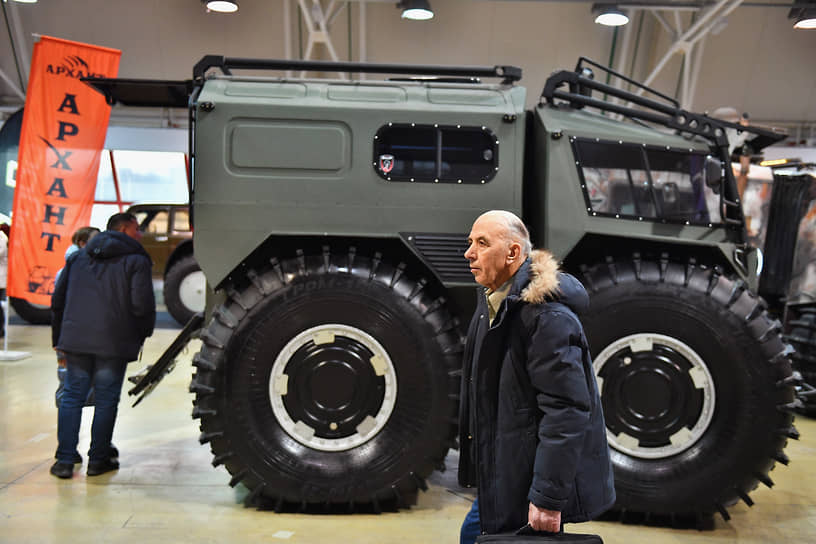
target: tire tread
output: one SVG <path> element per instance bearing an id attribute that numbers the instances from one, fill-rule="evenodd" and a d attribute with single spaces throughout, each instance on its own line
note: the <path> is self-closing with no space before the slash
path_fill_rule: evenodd
<path id="1" fill-rule="evenodd" d="M 617 289 L 625 285 L 667 284 L 667 289 L 676 289 L 678 298 L 683 296 L 683 290 L 691 290 L 716 302 L 724 313 L 731 314 L 743 322 L 751 340 L 759 346 L 763 357 L 777 378 L 774 387 L 768 394 L 777 409 L 778 414 L 767 414 L 776 430 L 769 439 L 769 458 L 757 463 L 747 474 L 736 475 L 738 483 L 736 487 L 723 489 L 707 506 L 702 504 L 681 506 L 670 515 L 685 516 L 695 512 L 708 516 L 718 511 L 726 521 L 730 518 L 726 506 L 740 501 L 753 504 L 746 490 L 755 489 L 760 482 L 769 487 L 773 484 L 768 474 L 776 462 L 787 464 L 789 460 L 783 451 L 787 438 L 798 438 L 798 434 L 792 424 L 789 405 L 793 399 L 793 385 L 791 381 L 791 348 L 782 340 L 780 322 L 769 317 L 766 303 L 750 291 L 744 281 L 730 277 L 718 266 L 705 266 L 692 257 L 683 262 L 671 261 L 666 253 L 653 260 L 643 258 L 636 252 L 629 259 L 617 259 L 609 255 L 598 263 L 579 266 L 580 276 L 592 298 L 611 289 Z M 669 513 L 623 503 L 619 500 L 614 509 L 621 517 Z"/>
<path id="2" fill-rule="evenodd" d="M 287 259 L 271 258 L 265 271 L 250 270 L 242 284 L 234 280 L 224 288 L 227 298 L 213 313 L 213 317 L 201 334 L 202 349 L 194 358 L 195 373 L 189 389 L 197 395 L 193 403 L 199 406 L 201 441 L 210 443 L 214 465 L 223 465 L 232 476 L 231 485 L 241 483 L 251 491 L 247 504 L 268 505 L 278 511 L 288 511 L 293 508 L 307 511 L 327 509 L 327 501 L 314 501 L 281 495 L 235 453 L 224 431 L 231 425 L 220 412 L 210 413 L 219 403 L 217 391 L 222 387 L 226 365 L 225 358 L 231 339 L 242 322 L 259 302 L 305 275 L 347 273 L 366 281 L 376 282 L 388 288 L 411 305 L 433 329 L 445 366 L 450 396 L 444 395 L 454 405 L 458 405 L 458 382 L 462 343 L 457 320 L 448 313 L 446 298 L 433 295 L 431 286 L 425 278 L 414 279 L 408 276 L 406 263 L 397 261 L 393 265 L 379 252 L 367 257 L 358 254 L 356 247 L 350 246 L 345 252 L 335 253 L 325 246 L 313 255 L 297 249 L 294 257 Z M 372 496 L 354 496 L 340 500 L 348 512 L 359 510 L 380 512 L 384 504 L 395 503 L 399 506 L 409 506 L 409 497 L 416 497 L 417 489 L 427 490 L 426 478 L 439 466 L 443 466 L 447 451 L 456 446 L 456 428 L 459 420 L 452 413 L 443 419 L 447 425 L 441 447 L 416 463 L 415 469 Z M 330 507 L 337 507 L 337 501 L 332 499 Z"/>

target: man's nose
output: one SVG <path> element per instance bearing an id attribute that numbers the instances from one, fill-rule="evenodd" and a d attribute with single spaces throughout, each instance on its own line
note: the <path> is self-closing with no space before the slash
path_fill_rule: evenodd
<path id="1" fill-rule="evenodd" d="M 465 252 L 464 253 L 464 258 L 469 261 L 471 260 L 471 255 L 473 247 L 472 245 L 469 245 Z"/>

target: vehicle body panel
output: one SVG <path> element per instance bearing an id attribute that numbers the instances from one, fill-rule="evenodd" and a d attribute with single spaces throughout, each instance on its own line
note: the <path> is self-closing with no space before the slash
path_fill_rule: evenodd
<path id="1" fill-rule="evenodd" d="M 471 88 L 453 86 L 435 90 L 419 84 L 354 85 L 319 82 L 262 86 L 252 81 L 214 79 L 206 83 L 197 102 L 214 104 L 212 111 L 197 111 L 195 162 L 196 257 L 212 285 L 217 285 L 269 236 L 278 233 L 309 235 L 359 236 L 397 238 L 402 231 L 465 235 L 474 217 L 485 210 L 486 201 L 492 206 L 521 212 L 521 180 L 525 137 L 523 121 L 506 122 L 503 117 L 523 114 L 524 88 L 489 85 L 474 101 Z M 498 167 L 495 177 L 483 184 L 417 182 L 406 192 L 405 182 L 382 179 L 372 162 L 372 147 L 377 130 L 390 123 L 487 127 L 499 140 Z M 315 146 L 325 144 L 333 148 L 321 153 Z M 361 217 L 368 231 L 361 231 Z"/>

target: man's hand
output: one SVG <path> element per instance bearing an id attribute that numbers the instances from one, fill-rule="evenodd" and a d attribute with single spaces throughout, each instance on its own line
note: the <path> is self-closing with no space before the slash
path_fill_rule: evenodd
<path id="1" fill-rule="evenodd" d="M 556 533 L 560 531 L 561 527 L 561 513 L 558 511 L 549 510 L 538 507 L 531 502 L 529 505 L 528 520 L 529 525 L 536 531 L 546 531 Z"/>

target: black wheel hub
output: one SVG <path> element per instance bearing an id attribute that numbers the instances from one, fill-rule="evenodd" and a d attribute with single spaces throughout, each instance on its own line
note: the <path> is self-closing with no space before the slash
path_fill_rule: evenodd
<path id="1" fill-rule="evenodd" d="M 602 399 L 607 428 L 613 435 L 623 433 L 638 440 L 640 448 L 656 448 L 671 445 L 672 437 L 684 428 L 691 429 L 700 418 L 704 400 L 704 393 L 695 386 L 695 382 L 690 372 L 694 367 L 682 354 L 667 346 L 655 343 L 649 351 L 633 351 L 629 346 L 619 350 L 606 360 L 599 374 L 603 380 Z"/>
<path id="2" fill-rule="evenodd" d="M 294 421 L 301 421 L 313 429 L 316 437 L 330 439 L 343 438 L 355 434 L 359 425 L 369 416 L 374 417 L 382 405 L 385 391 L 385 379 L 376 374 L 371 362 L 373 353 L 360 342 L 343 336 L 336 336 L 333 342 L 317 345 L 311 341 L 300 347 L 287 362 L 284 371 L 288 378 L 288 394 L 282 397 L 284 407 Z"/>

